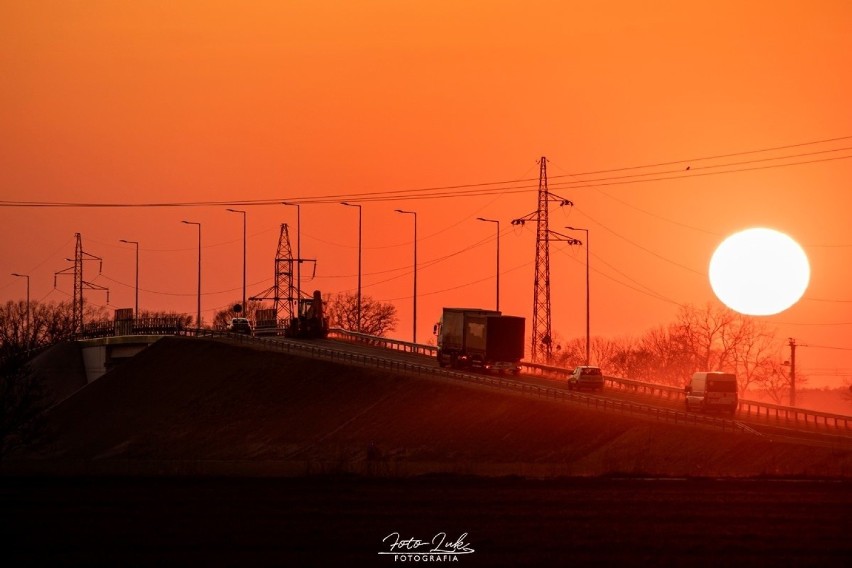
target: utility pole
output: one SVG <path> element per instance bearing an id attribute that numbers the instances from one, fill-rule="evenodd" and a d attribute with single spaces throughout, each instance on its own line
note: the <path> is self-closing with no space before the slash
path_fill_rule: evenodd
<path id="1" fill-rule="evenodd" d="M 412 343 L 416 344 L 417 318 L 417 212 L 415 211 L 397 209 L 394 211 L 403 214 L 409 214 L 413 215 L 414 223 L 414 249 L 413 272 L 413 334 Z"/>
<path id="2" fill-rule="evenodd" d="M 796 405 L 796 374 L 795 376 L 796 362 L 795 357 L 797 344 L 795 338 L 789 338 L 789 345 L 791 354 L 790 359 L 790 406 L 795 407 Z"/>
<path id="3" fill-rule="evenodd" d="M 201 278 L 202 273 L 201 250 L 201 222 L 194 222 L 183 220 L 182 224 L 195 225 L 198 227 L 198 260 L 197 295 L 197 329 L 201 330 Z"/>
<path id="4" fill-rule="evenodd" d="M 477 220 L 485 222 L 496 223 L 496 237 L 497 241 L 496 248 L 496 306 L 495 310 L 499 312 L 500 310 L 500 224 L 499 220 L 490 219 L 488 218 L 478 217 Z"/>
<path id="5" fill-rule="evenodd" d="M 31 313 L 30 300 L 30 276 L 28 275 L 16 273 L 11 273 L 11 275 L 15 277 L 26 278 L 26 317 L 25 322 L 26 336 L 26 346 L 29 347 L 30 343 L 30 334 L 31 326 L 30 322 L 31 318 L 30 313 Z"/>
<path id="6" fill-rule="evenodd" d="M 586 235 L 585 250 L 586 248 L 586 304 L 586 351 L 585 364 L 586 366 L 590 365 L 590 290 L 589 267 L 589 230 L 585 228 L 575 228 L 567 225 L 566 229 L 577 231 L 584 231 Z"/>
<path id="7" fill-rule="evenodd" d="M 138 323 L 139 301 L 139 242 L 122 239 L 118 242 L 135 245 L 135 259 L 136 263 L 135 272 L 135 300 L 134 321 Z"/>
<path id="8" fill-rule="evenodd" d="M 353 204 L 344 201 L 340 204 L 347 206 L 358 208 L 358 267 L 357 290 L 357 331 L 361 333 L 362 325 L 361 310 L 362 288 L 362 206 L 359 204 Z"/>
<path id="9" fill-rule="evenodd" d="M 243 218 L 243 273 L 242 308 L 242 313 L 248 318 L 248 308 L 246 302 L 246 252 L 247 248 L 246 241 L 246 219 L 247 215 L 245 210 L 238 210 L 229 208 L 225 211 L 237 213 L 241 213 Z"/>

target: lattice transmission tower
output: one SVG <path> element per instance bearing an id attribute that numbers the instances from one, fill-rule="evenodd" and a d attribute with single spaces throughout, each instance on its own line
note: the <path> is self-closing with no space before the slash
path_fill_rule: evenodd
<path id="1" fill-rule="evenodd" d="M 56 288 L 57 276 L 72 274 L 74 283 L 72 298 L 72 325 L 74 334 L 78 335 L 83 332 L 84 320 L 84 298 L 83 293 L 84 289 L 106 291 L 106 300 L 109 305 L 109 288 L 85 281 L 84 276 L 84 260 L 96 260 L 100 263 L 98 273 L 101 273 L 103 259 L 83 251 L 81 233 L 75 233 L 75 252 L 74 259 L 65 259 L 74 262 L 72 266 L 55 273 L 54 288 Z"/>
<path id="2" fill-rule="evenodd" d="M 565 242 L 571 245 L 581 244 L 581 241 L 549 229 L 549 202 L 558 202 L 560 206 L 570 206 L 574 204 L 570 201 L 549 192 L 547 178 L 547 160 L 544 156 L 539 160 L 540 172 L 536 210 L 520 218 L 512 220 L 512 225 L 523 225 L 528 221 L 536 220 L 536 229 L 534 291 L 530 361 L 550 363 L 552 356 L 552 324 L 550 270 L 550 241 L 555 240 Z"/>
<path id="3" fill-rule="evenodd" d="M 292 319 L 294 312 L 295 291 L 293 275 L 293 268 L 295 261 L 292 252 L 287 223 L 281 225 L 278 244 L 274 261 L 274 285 L 257 295 L 248 298 L 252 301 L 272 300 L 277 322 L 288 322 Z"/>

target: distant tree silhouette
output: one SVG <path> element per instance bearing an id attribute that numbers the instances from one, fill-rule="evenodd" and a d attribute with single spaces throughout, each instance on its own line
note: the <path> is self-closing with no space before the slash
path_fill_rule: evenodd
<path id="1" fill-rule="evenodd" d="M 650 329 L 636 340 L 626 338 L 610 340 L 593 336 L 591 344 L 591 364 L 598 365 L 609 375 L 677 386 L 683 386 L 694 372 L 719 370 L 736 373 L 741 394 L 752 388 L 775 392 L 774 397 L 783 396 L 783 388 L 789 389 L 789 380 L 780 370 L 782 346 L 766 323 L 735 312 L 717 303 L 709 303 L 704 306 L 685 305 L 680 308 L 673 322 Z M 559 365 L 569 367 L 583 363 L 585 356 L 585 338 L 573 338 L 562 345 L 557 360 Z"/>
<path id="2" fill-rule="evenodd" d="M 366 334 L 380 336 L 395 329 L 398 321 L 396 308 L 393 304 L 378 301 L 369 296 L 362 296 L 361 303 L 361 332 Z M 324 300 L 326 304 L 325 310 L 331 327 L 338 327 L 352 331 L 358 331 L 357 295 L 349 293 L 333 295 L 327 295 Z"/>
<path id="3" fill-rule="evenodd" d="M 70 302 L 49 303 L 31 302 L 29 325 L 27 321 L 26 303 L 22 301 L 9 301 L 0 306 L 0 358 L 16 355 L 29 350 L 71 339 L 74 335 L 72 306 Z M 89 304 L 84 305 L 84 321 L 88 323 L 110 321 L 106 308 Z"/>

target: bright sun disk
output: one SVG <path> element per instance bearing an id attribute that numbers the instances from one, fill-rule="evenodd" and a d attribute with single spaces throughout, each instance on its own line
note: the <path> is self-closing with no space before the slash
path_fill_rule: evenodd
<path id="1" fill-rule="evenodd" d="M 710 261 L 709 276 L 712 289 L 718 298 L 731 309 L 747 315 L 773 315 L 788 309 L 800 299 L 807 288 L 810 277 L 810 269 L 807 257 L 800 245 L 786 234 L 768 228 L 753 228 L 736 233 L 725 239 L 715 251 Z"/>

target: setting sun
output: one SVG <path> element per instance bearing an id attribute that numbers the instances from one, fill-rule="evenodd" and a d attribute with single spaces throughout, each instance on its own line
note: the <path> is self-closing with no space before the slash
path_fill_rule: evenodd
<path id="1" fill-rule="evenodd" d="M 731 235 L 720 244 L 711 258 L 709 270 L 710 283 L 716 296 L 731 309 L 747 315 L 772 315 L 786 310 L 799 300 L 807 288 L 810 276 L 809 262 L 804 251 L 792 238 L 775 230 L 763 228 L 753 228 Z"/>

